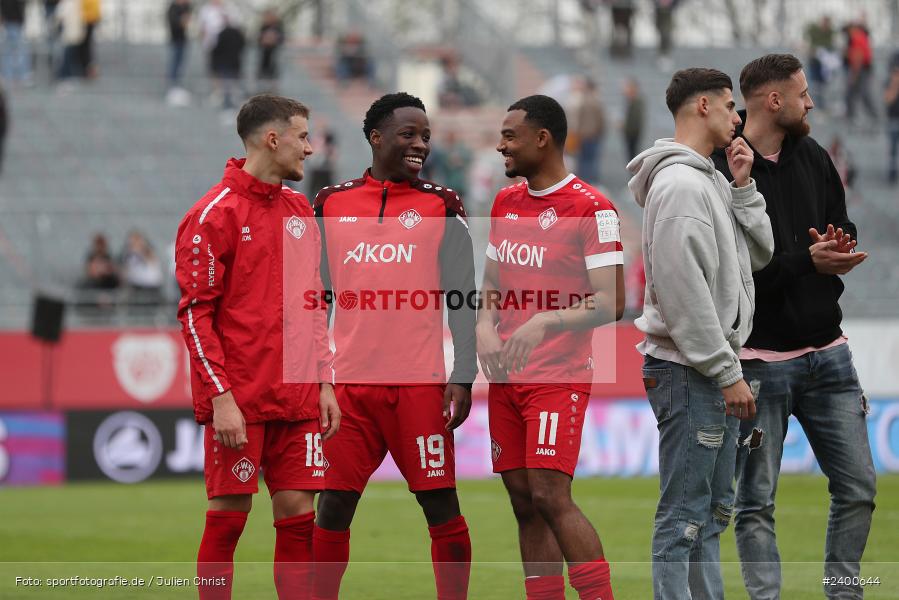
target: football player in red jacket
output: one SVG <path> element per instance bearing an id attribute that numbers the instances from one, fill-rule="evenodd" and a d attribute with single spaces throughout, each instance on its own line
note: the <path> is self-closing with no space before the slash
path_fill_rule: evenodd
<path id="1" fill-rule="evenodd" d="M 297 181 L 303 178 L 304 160 L 313 152 L 308 139 L 308 108 L 295 100 L 264 94 L 249 99 L 237 116 L 237 130 L 247 150 L 247 158 L 228 160 L 223 178 L 186 215 L 179 226 L 176 244 L 176 276 L 182 292 L 178 315 L 190 356 L 192 392 L 196 421 L 205 425 L 205 481 L 209 501 L 205 528 L 198 555 L 199 598 L 230 598 L 234 550 L 245 525 L 261 468 L 271 497 L 276 535 L 274 562 L 275 585 L 280 598 L 309 598 L 314 493 L 323 488 L 326 467 L 321 442 L 337 432 L 341 417 L 332 387 L 331 357 L 324 311 L 304 309 L 303 292 L 321 289 L 319 266 L 321 242 L 309 201 L 281 183 L 284 179 Z"/>

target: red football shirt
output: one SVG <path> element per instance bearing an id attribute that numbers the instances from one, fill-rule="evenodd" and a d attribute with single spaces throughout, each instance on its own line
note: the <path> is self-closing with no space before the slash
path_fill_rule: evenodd
<path id="1" fill-rule="evenodd" d="M 504 341 L 537 312 L 563 309 L 594 292 L 588 277 L 589 269 L 623 264 L 623 251 L 620 239 L 618 213 L 611 201 L 587 183 L 570 174 L 560 182 L 544 190 L 531 190 L 524 182 L 503 188 L 496 196 L 491 214 L 490 236 L 487 255 L 499 265 L 498 333 Z M 509 382 L 560 385 L 589 393 L 593 377 L 592 330 L 548 332 L 542 343 L 532 351 L 527 367 L 520 373 L 509 374 Z"/>

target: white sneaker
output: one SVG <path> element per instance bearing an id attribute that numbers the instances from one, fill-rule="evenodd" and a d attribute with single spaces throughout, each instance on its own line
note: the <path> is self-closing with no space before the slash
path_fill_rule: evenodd
<path id="1" fill-rule="evenodd" d="M 192 97 L 190 92 L 183 88 L 175 87 L 169 90 L 166 96 L 166 104 L 175 107 L 185 107 L 191 105 Z"/>

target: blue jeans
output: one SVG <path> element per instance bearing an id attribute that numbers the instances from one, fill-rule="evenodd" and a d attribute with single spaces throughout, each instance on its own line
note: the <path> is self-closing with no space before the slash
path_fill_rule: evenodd
<path id="1" fill-rule="evenodd" d="M 694 369 L 646 355 L 643 374 L 649 400 L 658 422 L 659 444 L 660 497 L 656 513 L 652 542 L 652 567 L 654 600 L 703 600 L 724 598 L 724 591 L 720 568 L 720 535 L 728 526 L 733 508 L 734 491 L 733 484 L 739 423 L 738 418 L 726 416 L 723 394 L 717 384 Z"/>
<path id="2" fill-rule="evenodd" d="M 25 81 L 31 78 L 31 59 L 29 43 L 25 37 L 22 25 L 15 23 L 5 23 L 4 28 L 3 71 L 3 76 L 9 81 Z"/>
<path id="3" fill-rule="evenodd" d="M 187 45 L 187 41 L 173 41 L 170 45 L 170 59 L 168 73 L 168 79 L 170 86 L 174 87 L 180 84 L 182 69 L 186 55 Z"/>
<path id="4" fill-rule="evenodd" d="M 737 465 L 737 493 L 735 517 L 735 531 L 745 586 L 752 600 L 780 599 L 781 569 L 774 528 L 775 497 L 789 415 L 794 414 L 805 431 L 821 469 L 828 478 L 831 501 L 825 546 L 825 576 L 850 577 L 859 575 L 859 566 L 870 530 L 875 494 L 875 474 L 865 421 L 866 407 L 848 345 L 844 344 L 827 350 L 813 352 L 792 360 L 768 363 L 759 360 L 743 361 L 744 379 L 759 386 L 756 419 L 742 422 Z M 862 598 L 862 589 L 858 586 L 824 586 L 827 598 Z"/>

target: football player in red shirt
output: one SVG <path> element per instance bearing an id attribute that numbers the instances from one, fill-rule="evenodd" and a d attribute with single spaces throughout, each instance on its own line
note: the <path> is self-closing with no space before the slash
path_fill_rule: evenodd
<path id="1" fill-rule="evenodd" d="M 508 108 L 497 149 L 505 158 L 506 175 L 527 180 L 500 190 L 494 202 L 482 293 L 484 305 L 477 323 L 478 355 L 490 383 L 488 406 L 494 471 L 502 474 L 517 522 L 528 599 L 564 599 L 563 557 L 569 566 L 569 581 L 583 599 L 612 600 L 609 567 L 596 531 L 571 498 L 571 487 L 592 380 L 592 329 L 619 319 L 624 309 L 623 258 L 616 208 L 599 191 L 567 171 L 562 157 L 568 126 L 563 108 L 550 97 L 537 95 L 519 100 Z"/>
<path id="2" fill-rule="evenodd" d="M 389 451 L 422 508 L 429 527 L 438 599 L 455 599 L 467 596 L 471 551 L 468 529 L 456 495 L 453 432 L 468 416 L 476 367 L 474 267 L 471 240 L 462 203 L 455 191 L 417 177 L 430 151 L 430 126 L 422 101 L 403 92 L 384 96 L 373 103 L 365 116 L 363 131 L 372 151 L 372 165 L 361 178 L 322 189 L 316 197 L 315 210 L 325 241 L 322 271 L 326 289 L 333 289 L 336 394 L 343 414 L 341 434 L 327 443 L 326 490 L 319 499 L 313 547 L 316 565 L 314 598 L 336 598 L 349 555 L 349 529 L 359 500 L 368 480 Z M 443 334 L 444 298 L 454 351 L 453 371 L 446 377 Z"/>
<path id="3" fill-rule="evenodd" d="M 205 528 L 198 555 L 199 598 L 230 598 L 234 551 L 258 488 L 258 469 L 263 469 L 272 504 L 276 534 L 274 561 L 275 584 L 280 598 L 307 598 L 311 590 L 307 566 L 311 562 L 314 494 L 325 486 L 322 441 L 335 434 L 341 417 L 332 388 L 331 353 L 328 344 L 326 319 L 322 310 L 303 310 L 301 302 L 305 289 L 320 289 L 319 264 L 321 242 L 310 204 L 304 196 L 282 185 L 282 180 L 301 180 L 304 160 L 313 152 L 307 138 L 309 110 L 299 102 L 278 96 L 262 95 L 250 98 L 237 115 L 237 129 L 248 153 L 245 159 L 229 159 L 223 178 L 183 217 L 176 239 L 176 274 L 182 293 L 178 314 L 190 356 L 192 393 L 196 420 L 205 425 L 205 479 L 209 502 Z"/>

